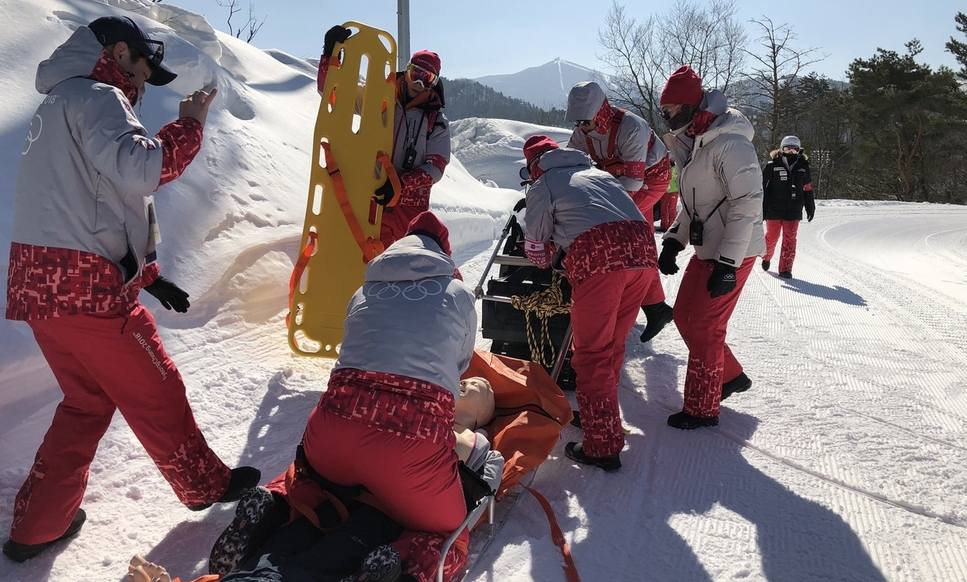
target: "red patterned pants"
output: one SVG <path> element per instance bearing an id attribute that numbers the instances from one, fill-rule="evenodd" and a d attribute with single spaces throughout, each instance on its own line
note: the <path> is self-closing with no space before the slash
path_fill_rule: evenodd
<path id="1" fill-rule="evenodd" d="M 771 261 L 778 241 L 781 234 L 782 240 L 778 272 L 791 272 L 796 254 L 797 236 L 800 220 L 767 220 L 765 240 L 766 244 L 766 251 L 762 258 L 766 261 Z"/>
<path id="2" fill-rule="evenodd" d="M 677 210 L 679 196 L 678 192 L 666 192 L 661 199 L 661 210 L 660 227 L 666 232 L 672 225 L 676 219 L 678 208 Z"/>
<path id="3" fill-rule="evenodd" d="M 653 269 L 636 269 L 602 273 L 585 280 L 574 288 L 571 312 L 574 351 L 572 362 L 577 378 L 577 398 L 584 435 L 583 450 L 591 456 L 610 456 L 619 453 L 625 443 L 621 425 L 617 389 L 623 364 L 627 336 L 633 325 L 644 295 L 657 277 L 657 271 Z"/>
<path id="4" fill-rule="evenodd" d="M 304 436 L 306 459 L 319 474 L 338 484 L 364 486 L 375 499 L 375 505 L 407 530 L 394 545 L 401 555 L 405 572 L 422 582 L 433 581 L 443 543 L 467 515 L 457 464 L 452 427 L 453 400 L 447 392 L 443 401 L 427 393 L 423 382 L 383 373 L 338 370 L 331 376 L 329 389 L 310 416 Z M 467 559 L 469 536 L 465 533 L 445 557 L 445 580 L 452 580 L 462 571 Z M 365 390 L 359 385 L 361 374 L 379 383 Z M 447 403 L 449 409 L 435 412 L 441 403 Z M 429 388 L 442 394 L 442 388 Z"/>
<path id="5" fill-rule="evenodd" d="M 644 217 L 649 232 L 649 236 L 654 237 L 654 207 L 657 202 L 662 199 L 662 193 L 666 192 L 670 179 L 670 171 L 666 167 L 665 171 L 646 175 L 645 187 L 634 195 L 633 199 Z M 658 272 L 657 267 L 653 267 L 654 278 L 647 291 L 641 305 L 648 306 L 664 302 L 666 298 Z M 661 214 L 664 221 L 664 207 Z"/>
<path id="6" fill-rule="evenodd" d="M 10 538 L 25 545 L 51 541 L 64 533 L 80 505 L 86 487 L 89 467 L 101 438 L 109 426 L 116 409 L 120 410 L 128 424 L 183 504 L 187 506 L 208 504 L 217 500 L 229 486 L 230 470 L 208 446 L 197 426 L 188 403 L 182 378 L 164 349 L 152 316 L 142 305 L 136 304 L 126 315 L 77 315 L 29 322 L 38 343 L 64 395 L 63 401 L 59 404 L 27 478 L 16 497 Z"/>
<path id="7" fill-rule="evenodd" d="M 709 417 L 719 416 L 722 383 L 734 379 L 742 373 L 742 368 L 725 342 L 728 322 L 755 261 L 754 257 L 746 258 L 736 272 L 737 285 L 733 291 L 723 296 L 712 298 L 706 287 L 714 266 L 714 261 L 705 261 L 693 256 L 686 269 L 679 289 L 674 311 L 674 320 L 689 351 L 687 371 L 684 392 L 684 411 L 692 416 Z"/>

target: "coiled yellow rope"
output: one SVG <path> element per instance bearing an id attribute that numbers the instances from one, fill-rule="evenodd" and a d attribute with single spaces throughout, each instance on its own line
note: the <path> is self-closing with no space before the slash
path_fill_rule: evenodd
<path id="1" fill-rule="evenodd" d="M 560 275 L 554 271 L 550 285 L 547 289 L 524 296 L 511 296 L 511 305 L 524 313 L 529 348 L 531 353 L 532 361 L 546 367 L 553 364 L 556 354 L 555 349 L 550 337 L 549 324 L 550 318 L 557 315 L 570 313 L 570 306 L 564 299 L 560 281 Z M 541 325 L 540 336 L 535 332 L 531 314 L 539 320 Z"/>

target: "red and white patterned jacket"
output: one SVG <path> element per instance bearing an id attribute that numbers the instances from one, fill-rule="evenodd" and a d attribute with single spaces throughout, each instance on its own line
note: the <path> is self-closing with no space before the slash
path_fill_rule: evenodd
<path id="1" fill-rule="evenodd" d="M 139 290 L 158 277 L 154 244 L 157 227 L 151 192 L 181 175 L 201 148 L 203 125 L 193 118 L 181 118 L 165 126 L 154 139 L 149 137 L 132 109 L 140 94 L 88 28 L 82 26 L 38 68 L 37 87 L 46 97 L 36 112 L 24 148 L 14 200 L 14 223 L 7 281 L 6 318 L 17 320 L 45 319 L 69 315 L 118 312 L 136 303 Z"/>

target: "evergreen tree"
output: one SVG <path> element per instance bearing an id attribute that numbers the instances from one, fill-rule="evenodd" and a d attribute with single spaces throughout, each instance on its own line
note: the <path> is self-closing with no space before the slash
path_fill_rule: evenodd
<path id="1" fill-rule="evenodd" d="M 934 201 L 964 201 L 967 196 L 962 185 L 967 179 L 962 161 L 963 149 L 954 145 L 967 143 L 964 118 L 967 113 L 967 104 L 952 70 L 945 68 L 934 71 L 914 59 L 923 50 L 918 40 L 907 43 L 905 55 L 880 48 L 871 59 L 855 59 L 848 68 L 852 99 L 851 126 L 854 161 L 850 175 L 851 186 L 859 194 L 878 197 L 887 194 L 899 200 Z"/>
<path id="2" fill-rule="evenodd" d="M 962 67 L 958 75 L 962 79 L 967 80 L 967 42 L 959 41 L 952 37 L 946 44 L 947 50 L 953 54 Z M 966 35 L 967 35 L 967 14 L 959 12 L 954 19 L 957 24 L 957 30 Z"/>

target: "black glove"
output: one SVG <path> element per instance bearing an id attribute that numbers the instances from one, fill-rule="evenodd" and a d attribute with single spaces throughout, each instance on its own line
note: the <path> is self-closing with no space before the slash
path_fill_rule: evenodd
<path id="1" fill-rule="evenodd" d="M 811 222 L 813 220 L 815 211 L 815 206 L 811 206 L 813 207 L 807 207 L 806 210 L 807 222 Z"/>
<path id="2" fill-rule="evenodd" d="M 666 239 L 664 243 L 658 259 L 658 267 L 661 273 L 668 275 L 672 275 L 678 272 L 679 268 L 676 263 L 677 254 L 685 249 L 679 242 L 673 239 Z"/>
<path id="3" fill-rule="evenodd" d="M 324 40 L 323 57 L 331 57 L 335 44 L 345 42 L 351 34 L 350 30 L 340 25 L 335 25 L 326 32 Z"/>
<path id="4" fill-rule="evenodd" d="M 712 298 L 720 297 L 729 293 L 735 289 L 737 284 L 735 268 L 717 261 L 711 275 L 708 281 L 707 288 Z"/>
<path id="5" fill-rule="evenodd" d="M 163 277 L 159 276 L 152 284 L 143 289 L 159 300 L 164 307 L 169 310 L 173 309 L 177 312 L 182 313 L 186 313 L 190 305 L 188 300 L 189 294 L 173 283 Z"/>
<path id="6" fill-rule="evenodd" d="M 391 182 L 388 178 L 374 193 L 374 198 L 377 203 L 382 206 L 385 206 L 391 202 L 395 193 Z"/>

